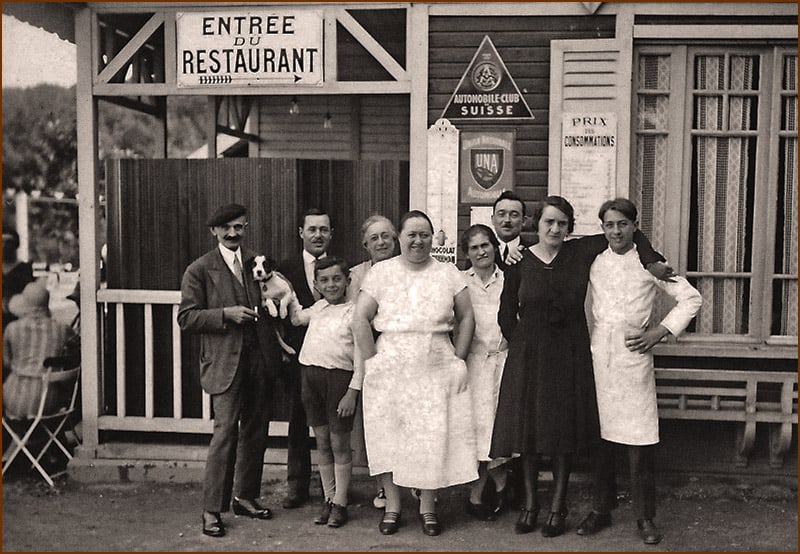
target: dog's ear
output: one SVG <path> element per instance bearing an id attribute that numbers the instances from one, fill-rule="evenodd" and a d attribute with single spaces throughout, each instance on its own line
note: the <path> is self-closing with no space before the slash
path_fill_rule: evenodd
<path id="1" fill-rule="evenodd" d="M 265 260 L 264 264 L 267 271 L 272 271 L 276 269 L 277 267 L 277 263 L 274 259 L 265 256 Z"/>

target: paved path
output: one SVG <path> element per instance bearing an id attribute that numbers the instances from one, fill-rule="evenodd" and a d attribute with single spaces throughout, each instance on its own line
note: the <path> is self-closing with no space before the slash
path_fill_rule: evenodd
<path id="1" fill-rule="evenodd" d="M 319 491 L 315 489 L 313 503 L 296 510 L 281 510 L 280 501 L 285 492 L 284 471 L 278 466 L 266 471 L 263 501 L 276 512 L 273 521 L 256 521 L 225 514 L 229 534 L 221 539 L 206 538 L 200 533 L 201 485 L 193 483 L 183 485 L 146 482 L 97 485 L 77 485 L 63 481 L 53 490 L 31 475 L 11 476 L 3 483 L 2 551 L 491 551 L 798 551 L 797 486 L 789 480 L 746 477 L 719 477 L 679 474 L 659 478 L 658 521 L 666 536 L 656 547 L 647 547 L 636 537 L 630 504 L 625 500 L 614 514 L 614 526 L 591 538 L 577 536 L 574 530 L 588 508 L 589 493 L 584 476 L 578 474 L 569 494 L 571 511 L 566 535 L 546 540 L 536 531 L 528 535 L 512 534 L 516 513 L 506 513 L 496 522 L 478 522 L 469 518 L 462 509 L 468 493 L 463 486 L 441 492 L 440 513 L 446 531 L 439 537 L 424 536 L 415 517 L 416 505 L 410 495 L 404 494 L 404 525 L 395 536 L 382 537 L 376 528 L 381 513 L 370 505 L 374 482 L 366 476 L 355 476 L 350 510 L 351 522 L 339 529 L 316 526 L 311 522 L 318 509 Z M 540 497 L 543 501 L 550 496 L 550 482 L 544 481 Z"/>

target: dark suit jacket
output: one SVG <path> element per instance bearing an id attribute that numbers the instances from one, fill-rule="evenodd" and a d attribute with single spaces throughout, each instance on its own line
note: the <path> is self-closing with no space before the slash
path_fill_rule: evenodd
<path id="1" fill-rule="evenodd" d="M 191 263 L 183 275 L 181 287 L 181 301 L 177 317 L 181 329 L 187 332 L 201 334 L 200 367 L 200 380 L 203 390 L 210 394 L 220 394 L 229 388 L 236 372 L 242 347 L 243 335 L 241 327 L 223 322 L 223 308 L 237 305 L 231 273 L 217 247 Z M 269 373 L 277 374 L 280 361 L 280 351 L 271 317 L 259 317 L 256 326 L 259 349 L 264 361 L 264 366 Z M 260 305 L 260 290 L 253 280 L 246 278 L 252 269 L 254 253 L 242 248 L 242 257 L 245 277 L 244 282 L 249 296 L 255 304 Z"/>
<path id="2" fill-rule="evenodd" d="M 538 235 L 531 233 L 530 235 L 524 232 L 520 234 L 520 244 L 524 247 L 530 247 L 538 242 Z M 499 248 L 496 252 L 495 261 L 496 265 L 503 271 L 507 270 L 508 265 L 502 260 L 502 253 Z"/>
<path id="3" fill-rule="evenodd" d="M 307 308 L 315 303 L 314 296 L 308 285 L 305 273 L 302 253 L 282 261 L 277 268 L 289 281 L 292 285 L 300 303 L 303 308 Z M 287 326 L 286 331 L 287 342 L 299 352 L 303 342 L 307 328 L 306 326 Z"/>

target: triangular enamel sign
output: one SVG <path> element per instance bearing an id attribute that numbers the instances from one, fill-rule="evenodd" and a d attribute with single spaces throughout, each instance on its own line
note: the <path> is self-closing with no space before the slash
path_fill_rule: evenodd
<path id="1" fill-rule="evenodd" d="M 532 120 L 534 117 L 524 98 L 487 34 L 483 40 L 440 117 L 450 120 L 487 121 L 510 120 Z"/>

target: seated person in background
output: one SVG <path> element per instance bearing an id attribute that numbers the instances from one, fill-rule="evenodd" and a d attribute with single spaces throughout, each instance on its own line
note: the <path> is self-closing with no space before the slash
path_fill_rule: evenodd
<path id="1" fill-rule="evenodd" d="M 12 297 L 9 303 L 9 311 L 19 319 L 8 324 L 3 335 L 3 365 L 9 369 L 9 375 L 3 385 L 3 409 L 5 416 L 17 419 L 27 419 L 36 415 L 42 391 L 42 375 L 46 370 L 44 359 L 61 355 L 64 344 L 75 334 L 71 327 L 52 318 L 48 309 L 49 297 L 44 281 L 40 280 L 27 284 L 21 294 Z M 49 410 L 56 409 L 64 403 L 60 391 L 50 391 L 45 408 L 45 414 Z"/>
<path id="2" fill-rule="evenodd" d="M 16 253 L 20 245 L 20 239 L 18 233 L 12 229 L 4 228 L 2 233 L 3 239 L 3 261 L 2 300 L 3 304 L 2 327 L 4 331 L 8 324 L 16 318 L 9 310 L 8 304 L 11 297 L 22 292 L 25 286 L 34 280 L 31 263 L 19 261 Z M 4 380 L 7 375 L 4 368 Z"/>

